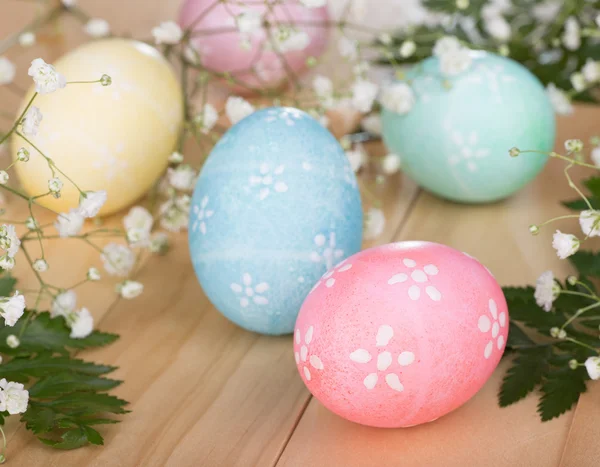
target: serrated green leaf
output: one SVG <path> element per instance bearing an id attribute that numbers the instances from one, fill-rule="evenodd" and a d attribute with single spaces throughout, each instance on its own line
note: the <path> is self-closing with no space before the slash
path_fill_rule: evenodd
<path id="1" fill-rule="evenodd" d="M 70 410 L 75 412 L 81 416 L 85 414 L 106 413 L 123 414 L 128 412 L 124 408 L 127 402 L 109 394 L 84 392 L 74 392 L 74 393 L 63 395 L 51 401 L 42 403 L 47 407 L 51 408 L 56 411 Z"/>
<path id="2" fill-rule="evenodd" d="M 6 378 L 15 381 L 19 378 L 28 377 L 44 377 L 53 375 L 57 373 L 70 372 L 88 375 L 95 375 L 97 376 L 115 371 L 116 367 L 96 364 L 82 360 L 68 357 L 58 356 L 60 357 L 51 357 L 20 359 L 14 359 L 2 365 L 2 375 Z"/>
<path id="3" fill-rule="evenodd" d="M 0 327 L 0 352 L 10 355 L 19 355 L 37 353 L 48 351 L 67 355 L 70 349 L 82 349 L 102 346 L 112 343 L 119 337 L 115 334 L 103 333 L 95 331 L 89 336 L 83 339 L 70 339 L 70 330 L 66 325 L 63 317 L 51 318 L 48 312 L 39 313 L 32 319 L 27 320 L 30 312 L 28 310 L 13 328 Z M 21 345 L 16 349 L 12 349 L 6 345 L 6 337 L 10 334 L 20 334 L 21 328 L 26 321 L 29 321 L 24 332 L 20 337 Z"/>
<path id="4" fill-rule="evenodd" d="M 96 445 L 102 445 L 104 444 L 103 439 L 99 432 L 92 428 L 88 426 L 83 426 L 83 429 L 89 442 L 90 443 Z"/>
<path id="5" fill-rule="evenodd" d="M 29 390 L 30 397 L 40 399 L 58 396 L 81 390 L 106 391 L 111 389 L 121 384 L 121 381 L 100 377 L 77 374 L 78 373 L 60 373 L 38 380 Z"/>
<path id="6" fill-rule="evenodd" d="M 552 353 L 551 346 L 542 346 L 540 347 L 528 348 L 517 351 L 517 355 L 513 361 L 512 365 L 507 372 L 503 380 L 499 395 L 499 403 L 501 407 L 510 405 L 526 397 L 536 386 L 542 382 L 542 378 L 548 366 L 548 359 Z"/>
<path id="7" fill-rule="evenodd" d="M 49 432 L 54 426 L 56 422 L 56 415 L 54 411 L 38 406 L 34 403 L 30 403 L 26 412 L 22 415 L 21 420 L 25 422 L 27 429 L 31 430 L 35 434 L 41 434 Z"/>
<path id="8" fill-rule="evenodd" d="M 561 202 L 566 207 L 574 211 L 583 211 L 589 209 L 587 203 L 582 199 L 576 199 L 574 200 Z M 588 200 L 592 206 L 593 209 L 600 209 L 600 199 L 591 196 Z"/>
<path id="9" fill-rule="evenodd" d="M 514 321 L 522 322 L 528 327 L 532 328 L 544 336 L 549 336 L 550 329 L 553 327 L 560 327 L 566 320 L 562 313 L 550 312 L 546 312 L 536 304 L 534 297 L 534 287 L 504 287 L 503 289 L 507 302 L 510 319 Z"/>
<path id="10" fill-rule="evenodd" d="M 57 449 L 69 450 L 78 448 L 87 445 L 89 441 L 86 431 L 82 427 L 79 427 L 69 430 L 62 434 L 61 441 L 54 441 L 50 439 L 44 438 L 39 438 L 42 442 Z"/>
<path id="11" fill-rule="evenodd" d="M 541 387 L 542 394 L 538 406 L 538 411 L 541 417 L 542 421 L 547 421 L 559 416 L 569 410 L 578 400 L 581 393 L 585 392 L 586 388 L 585 380 L 587 379 L 586 373 L 584 369 L 580 368 L 573 370 L 566 368 L 554 372 L 547 376 Z"/>
<path id="12" fill-rule="evenodd" d="M 586 251 L 578 251 L 576 254 L 569 257 L 569 262 L 570 261 L 580 274 L 587 276 L 596 277 L 600 277 L 600 254 Z"/>

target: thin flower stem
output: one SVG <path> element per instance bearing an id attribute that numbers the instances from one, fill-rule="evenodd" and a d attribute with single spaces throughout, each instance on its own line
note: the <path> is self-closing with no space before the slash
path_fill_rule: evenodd
<path id="1" fill-rule="evenodd" d="M 599 298 L 594 295 L 590 295 L 582 292 L 571 291 L 567 290 L 562 290 L 561 289 L 560 294 L 579 296 L 591 299 L 592 300 L 596 300 Z"/>
<path id="2" fill-rule="evenodd" d="M 9 131 L 8 133 L 3 136 L 0 140 L 0 145 L 5 142 L 12 133 L 15 132 L 18 126 L 21 122 L 24 117 L 31 106 L 35 98 L 36 98 L 38 94 L 39 93 L 35 92 L 29 101 L 27 105 L 19 117 L 18 117 L 13 126 Z"/>
<path id="3" fill-rule="evenodd" d="M 574 218 L 578 218 L 581 216 L 573 214 L 571 215 L 565 215 L 556 217 L 548 220 L 538 225 L 539 228 L 543 227 L 555 221 L 560 220 Z"/>
<path id="4" fill-rule="evenodd" d="M 597 349 L 589 345 L 579 341 L 570 337 L 567 337 L 565 340 L 569 341 L 586 348 L 595 352 L 600 355 L 600 351 Z"/>
<path id="5" fill-rule="evenodd" d="M 600 307 L 600 302 L 596 302 L 596 303 L 580 309 L 575 312 L 561 327 L 562 330 L 577 318 L 587 311 L 591 310 L 592 309 Z"/>
<path id="6" fill-rule="evenodd" d="M 588 199 L 581 191 L 572 180 L 568 172 L 573 166 L 575 162 L 572 162 L 564 169 L 564 173 L 570 187 L 575 190 L 578 194 L 585 202 L 590 210 L 594 210 L 589 200 Z"/>
<path id="7" fill-rule="evenodd" d="M 595 165 L 575 160 L 554 152 L 549 153 L 537 150 L 520 150 L 519 152 L 520 154 L 525 153 L 532 153 L 544 155 L 552 157 L 580 166 L 597 170 L 600 170 L 600 167 Z"/>
<path id="8" fill-rule="evenodd" d="M 16 134 L 26 141 L 29 144 L 41 155 L 45 158 L 53 173 L 53 169 L 55 169 L 69 181 L 73 184 L 75 188 L 79 191 L 81 195 L 85 195 L 85 192 L 67 175 L 57 166 L 51 158 L 47 156 L 34 144 L 26 137 L 21 133 L 17 131 Z"/>
<path id="9" fill-rule="evenodd" d="M 98 80 L 88 81 L 70 81 L 66 82 L 67 85 L 74 84 L 90 84 L 99 83 L 103 80 L 99 79 Z"/>
<path id="10" fill-rule="evenodd" d="M 3 446 L 1 450 L 0 449 L 0 453 L 2 457 L 2 463 L 6 460 L 6 456 L 5 453 L 7 446 L 7 442 L 5 434 L 3 429 L 1 425 L 0 427 L 0 432 L 2 436 L 3 442 Z"/>

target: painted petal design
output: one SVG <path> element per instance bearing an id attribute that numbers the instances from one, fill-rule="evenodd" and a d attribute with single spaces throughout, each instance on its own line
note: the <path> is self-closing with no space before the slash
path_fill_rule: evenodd
<path id="1" fill-rule="evenodd" d="M 350 359 L 355 362 L 358 363 L 368 363 L 372 358 L 371 354 L 368 351 L 364 349 L 358 349 L 356 350 L 350 354 Z"/>
<path id="2" fill-rule="evenodd" d="M 377 369 L 380 371 L 384 371 L 388 369 L 392 362 L 392 357 L 390 352 L 386 351 L 379 354 L 377 360 Z"/>
<path id="3" fill-rule="evenodd" d="M 408 278 L 407 274 L 401 273 L 393 276 L 388 280 L 388 284 L 391 285 L 398 283 L 402 283 L 406 281 Z"/>
<path id="4" fill-rule="evenodd" d="M 396 391 L 401 392 L 405 389 L 404 388 L 399 379 L 398 375 L 394 374 L 395 373 L 390 373 L 385 376 L 386 384 L 387 382 L 388 386 Z"/>
<path id="5" fill-rule="evenodd" d="M 268 283 L 263 282 L 263 283 L 258 284 L 255 288 L 255 291 L 258 293 L 263 293 L 270 289 Z"/>
<path id="6" fill-rule="evenodd" d="M 303 345 L 300 350 L 300 356 L 302 361 L 306 361 L 307 359 L 308 352 L 308 348 L 304 345 Z"/>
<path id="7" fill-rule="evenodd" d="M 407 366 L 413 363 L 415 359 L 415 354 L 409 351 L 406 351 L 401 353 L 398 357 L 398 363 L 402 366 Z"/>
<path id="8" fill-rule="evenodd" d="M 426 292 L 429 297 L 434 301 L 440 301 L 442 297 L 441 294 L 438 289 L 433 286 L 427 286 L 426 288 Z"/>
<path id="9" fill-rule="evenodd" d="M 491 341 L 489 341 L 486 346 L 484 350 L 484 356 L 487 360 L 490 357 L 493 349 L 493 342 Z"/>
<path id="10" fill-rule="evenodd" d="M 378 376 L 376 373 L 372 373 L 366 376 L 363 382 L 363 383 L 368 390 L 369 388 L 369 390 L 374 388 L 378 380 Z"/>
<path id="11" fill-rule="evenodd" d="M 498 318 L 497 311 L 497 306 L 494 300 L 490 298 L 489 303 L 489 309 L 494 319 L 496 319 Z"/>
<path id="12" fill-rule="evenodd" d="M 306 345 L 309 345 L 311 343 L 313 335 L 314 330 L 314 326 L 310 326 L 307 331 L 305 335 L 305 341 Z"/>
<path id="13" fill-rule="evenodd" d="M 411 259 L 405 258 L 404 260 L 403 258 L 403 263 L 406 267 L 413 268 L 417 265 L 416 261 L 415 261 Z"/>
<path id="14" fill-rule="evenodd" d="M 388 325 L 381 325 L 378 330 L 376 337 L 376 345 L 379 347 L 385 346 L 389 343 L 392 338 L 394 334 L 392 327 Z"/>
<path id="15" fill-rule="evenodd" d="M 230 286 L 231 290 L 235 292 L 236 293 L 241 293 L 243 289 L 241 285 L 234 283 L 233 282 Z"/>
<path id="16" fill-rule="evenodd" d="M 269 303 L 267 298 L 262 296 L 254 296 L 253 299 L 254 303 L 260 305 L 266 305 Z"/>
<path id="17" fill-rule="evenodd" d="M 313 355 L 311 356 L 310 357 L 310 363 L 314 368 L 319 370 L 323 370 L 323 364 L 321 360 L 318 356 Z"/>
<path id="18" fill-rule="evenodd" d="M 479 317 L 478 323 L 478 327 L 481 332 L 485 333 L 489 331 L 491 327 L 491 322 L 490 320 L 487 316 L 483 315 Z"/>
<path id="19" fill-rule="evenodd" d="M 422 283 L 428 281 L 427 275 L 426 275 L 424 271 L 417 269 L 411 273 L 411 277 L 414 281 L 418 283 Z"/>
<path id="20" fill-rule="evenodd" d="M 413 285 L 409 288 L 408 293 L 408 294 L 411 300 L 415 301 L 419 299 L 420 297 L 420 289 L 418 286 L 414 285 Z"/>
<path id="21" fill-rule="evenodd" d="M 307 381 L 310 381 L 311 379 L 311 374 L 309 369 L 307 368 L 309 367 L 304 366 L 303 369 L 304 374 Z"/>

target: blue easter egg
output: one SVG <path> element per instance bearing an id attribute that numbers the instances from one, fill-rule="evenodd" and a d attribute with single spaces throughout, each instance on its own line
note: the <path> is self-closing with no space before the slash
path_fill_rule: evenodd
<path id="1" fill-rule="evenodd" d="M 382 118 L 384 139 L 390 150 L 401 156 L 404 171 L 422 187 L 440 196 L 454 201 L 474 203 L 491 202 L 507 197 L 524 186 L 540 172 L 547 161 L 547 156 L 539 154 L 523 154 L 513 159 L 508 154 L 512 147 L 548 152 L 552 150 L 555 138 L 555 122 L 553 108 L 543 86 L 533 74 L 515 61 L 486 52 L 471 52 L 473 61 L 468 69 L 457 76 L 448 77 L 441 75 L 439 58 L 431 57 L 407 72 L 406 81 L 411 87 L 415 98 L 414 106 L 406 114 L 398 114 L 384 107 Z"/>
<path id="2" fill-rule="evenodd" d="M 276 335 L 291 333 L 302 302 L 313 286 L 329 268 L 360 250 L 362 238 L 362 207 L 356 179 L 343 150 L 335 138 L 312 117 L 297 109 L 276 107 L 257 111 L 232 127 L 215 146 L 203 167 L 192 198 L 189 229 L 189 247 L 194 268 L 202 288 L 215 307 L 233 322 L 249 330 Z"/>

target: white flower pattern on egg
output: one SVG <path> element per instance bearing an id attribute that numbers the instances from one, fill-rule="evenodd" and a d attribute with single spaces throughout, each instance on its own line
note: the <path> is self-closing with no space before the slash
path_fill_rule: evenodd
<path id="1" fill-rule="evenodd" d="M 249 177 L 249 181 L 250 187 L 259 187 L 259 192 L 258 194 L 259 200 L 264 200 L 271 194 L 272 190 L 278 193 L 284 193 L 288 191 L 288 187 L 286 183 L 276 179 L 284 173 L 285 169 L 284 165 L 278 165 L 275 169 L 271 170 L 270 166 L 266 163 L 262 163 L 259 169 L 259 175 L 253 175 Z"/>
<path id="2" fill-rule="evenodd" d="M 454 129 L 449 121 L 445 121 L 444 126 L 445 130 L 449 133 L 450 139 L 453 143 L 455 148 L 450 154 L 448 158 L 448 162 L 451 166 L 455 166 L 464 163 L 470 172 L 476 172 L 478 168 L 477 161 L 490 156 L 491 150 L 480 146 L 479 142 L 479 138 L 476 132 L 472 131 L 466 134 Z"/>
<path id="3" fill-rule="evenodd" d="M 309 293 L 311 293 L 318 288 L 321 283 L 324 282 L 327 288 L 331 288 L 336 283 L 336 279 L 333 274 L 346 272 L 352 268 L 352 264 L 347 263 L 347 259 L 336 265 L 336 267 L 331 269 L 324 274 L 320 279 L 313 287 Z"/>
<path id="4" fill-rule="evenodd" d="M 408 289 L 408 295 L 411 300 L 416 301 L 420 299 L 422 295 L 422 291 L 421 286 L 423 286 L 426 294 L 432 301 L 439 301 L 443 298 L 441 292 L 433 285 L 429 284 L 429 277 L 437 275 L 439 270 L 434 264 L 427 264 L 421 269 L 417 268 L 417 262 L 409 258 L 403 258 L 403 265 L 409 270 L 394 275 L 388 280 L 388 284 L 392 286 L 399 283 L 412 282 Z"/>
<path id="5" fill-rule="evenodd" d="M 312 251 L 309 256 L 311 261 L 317 263 L 323 263 L 328 271 L 332 268 L 339 258 L 343 257 L 344 253 L 343 250 L 336 248 L 336 234 L 332 230 L 327 238 L 324 234 L 317 234 L 313 240 L 316 249 Z"/>
<path id="6" fill-rule="evenodd" d="M 492 66 L 482 63 L 478 63 L 474 68 L 474 73 L 472 73 L 466 77 L 466 81 L 472 84 L 479 85 L 487 85 L 488 89 L 494 96 L 498 104 L 503 102 L 500 90 L 501 83 L 512 83 L 516 82 L 516 78 L 514 76 L 504 73 L 504 66 L 497 64 Z"/>
<path id="7" fill-rule="evenodd" d="M 494 349 L 494 340 L 497 348 L 500 352 L 504 348 L 505 342 L 504 336 L 500 334 L 500 330 L 507 325 L 507 319 L 505 311 L 498 314 L 496 302 L 490 298 L 488 304 L 488 309 L 492 319 L 486 314 L 481 315 L 478 320 L 478 327 L 479 331 L 487 335 L 487 333 L 491 331 L 491 338 L 486 345 L 484 349 L 484 355 L 485 359 L 489 359 Z"/>
<path id="8" fill-rule="evenodd" d="M 255 286 L 252 285 L 253 280 L 250 274 L 244 273 L 242 276 L 242 284 L 234 283 L 230 285 L 231 290 L 236 294 L 242 308 L 248 307 L 251 301 L 258 305 L 266 305 L 270 302 L 263 294 L 269 290 L 269 284 L 265 282 L 260 283 Z"/>
<path id="9" fill-rule="evenodd" d="M 194 232 L 199 229 L 199 230 L 204 236 L 207 231 L 206 221 L 214 215 L 214 211 L 206 208 L 209 202 L 208 196 L 204 196 L 201 201 L 200 206 L 194 204 L 193 211 L 195 216 L 195 220 L 192 226 L 192 231 Z"/>
<path id="10" fill-rule="evenodd" d="M 294 357 L 299 369 L 307 381 L 311 381 L 313 375 L 310 369 L 322 371 L 324 366 L 320 357 L 310 352 L 309 347 L 313 339 L 314 328 L 311 324 L 308 328 L 302 339 L 300 329 L 296 329 L 294 340 Z"/>
<path id="11" fill-rule="evenodd" d="M 363 381 L 364 386 L 369 390 L 374 389 L 381 375 L 384 374 L 384 379 L 387 385 L 395 391 L 401 392 L 405 389 L 397 373 L 392 371 L 387 372 L 394 363 L 394 355 L 389 351 L 385 349 L 395 335 L 392 327 L 386 324 L 379 326 L 376 337 L 377 356 L 376 357 L 376 371 L 368 374 Z M 360 364 L 369 364 L 373 359 L 373 355 L 367 350 L 363 348 L 359 348 L 352 352 L 349 357 L 351 361 Z M 414 362 L 415 356 L 413 352 L 407 351 L 402 351 L 396 358 L 397 363 L 401 366 L 409 366 Z"/>

